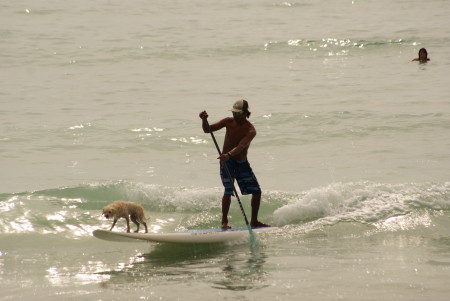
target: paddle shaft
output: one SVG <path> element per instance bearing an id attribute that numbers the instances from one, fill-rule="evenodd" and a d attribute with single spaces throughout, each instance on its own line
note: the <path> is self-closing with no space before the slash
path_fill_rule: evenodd
<path id="1" fill-rule="evenodd" d="M 246 224 L 249 229 L 250 229 L 248 220 L 245 211 L 243 207 L 236 189 L 234 183 L 233 179 L 226 163 L 224 162 L 223 161 L 222 166 L 224 168 L 232 186 L 234 193 L 238 202 Z M 207 125 L 209 132 L 210 133 L 215 145 L 220 157 L 222 153 L 209 124 L 209 123 L 206 117 L 205 119 L 204 119 Z"/>

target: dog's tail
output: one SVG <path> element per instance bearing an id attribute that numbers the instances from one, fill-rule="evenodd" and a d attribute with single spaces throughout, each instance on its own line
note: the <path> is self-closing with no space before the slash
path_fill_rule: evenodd
<path id="1" fill-rule="evenodd" d="M 150 217 L 147 217 L 144 213 L 142 220 L 142 222 L 146 222 L 146 221 L 150 220 Z"/>

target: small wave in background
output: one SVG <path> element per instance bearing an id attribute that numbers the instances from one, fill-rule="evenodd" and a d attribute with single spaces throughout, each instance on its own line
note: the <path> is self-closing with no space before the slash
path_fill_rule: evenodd
<path id="1" fill-rule="evenodd" d="M 0 195 L 0 210 L 2 217 L 0 221 L 0 234 L 19 234 L 28 233 L 61 235 L 68 238 L 79 238 L 91 235 L 93 229 L 109 227 L 111 222 L 101 217 L 101 211 L 104 206 L 116 200 L 136 201 L 142 204 L 150 217 L 151 231 L 166 231 L 202 228 L 218 228 L 221 214 L 220 201 L 222 191 L 218 188 L 206 189 L 182 187 L 170 187 L 148 184 L 120 181 L 108 183 L 96 183 L 36 191 Z M 433 216 L 447 214 L 450 210 L 450 183 L 422 183 L 386 184 L 367 182 L 335 183 L 328 186 L 315 188 L 299 193 L 294 193 L 279 191 L 268 191 L 263 196 L 259 219 L 295 233 L 315 230 L 341 223 L 353 223 L 384 231 L 400 230 L 431 226 Z M 233 201 L 230 214 L 232 223 L 235 227 L 243 225 L 243 219 L 237 204 Z M 241 199 L 247 213 L 250 214 L 249 197 L 244 195 Z M 125 226 L 118 223 L 118 228 Z"/>

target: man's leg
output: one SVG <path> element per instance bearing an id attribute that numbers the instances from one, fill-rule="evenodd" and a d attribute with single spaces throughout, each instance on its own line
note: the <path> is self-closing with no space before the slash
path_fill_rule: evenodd
<path id="1" fill-rule="evenodd" d="M 260 206 L 261 194 L 252 194 L 251 205 L 252 210 L 251 223 L 250 221 L 251 226 L 253 226 L 257 225 L 258 221 L 258 214 Z"/>
<path id="2" fill-rule="evenodd" d="M 231 202 L 231 195 L 223 195 L 222 202 L 222 225 L 221 227 L 225 229 L 231 228 L 228 224 L 228 214 Z"/>
<path id="3" fill-rule="evenodd" d="M 251 205 L 252 209 L 252 213 L 250 225 L 253 227 L 268 227 L 271 226 L 258 221 L 258 214 L 260 206 L 261 196 L 261 194 L 252 194 Z"/>

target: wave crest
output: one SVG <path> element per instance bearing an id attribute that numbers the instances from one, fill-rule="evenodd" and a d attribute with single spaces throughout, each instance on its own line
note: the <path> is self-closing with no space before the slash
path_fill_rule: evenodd
<path id="1" fill-rule="evenodd" d="M 343 221 L 355 221 L 361 223 L 375 223 L 397 215 L 405 215 L 416 209 L 425 208 L 435 210 L 450 210 L 450 183 L 438 184 L 400 184 L 394 185 L 363 182 L 355 183 L 335 183 L 323 188 L 315 188 L 308 191 L 298 198 L 279 208 L 274 213 L 274 220 L 277 225 L 297 224 L 320 219 L 325 223 L 332 224 Z"/>

